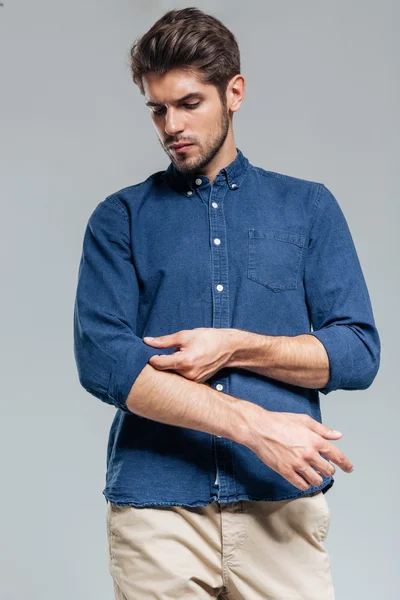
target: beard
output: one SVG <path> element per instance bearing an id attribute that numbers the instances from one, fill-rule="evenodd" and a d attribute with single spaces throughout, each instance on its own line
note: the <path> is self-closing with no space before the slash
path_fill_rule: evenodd
<path id="1" fill-rule="evenodd" d="M 214 135 L 205 141 L 204 148 L 193 158 L 189 157 L 181 161 L 177 161 L 173 155 L 168 152 L 168 151 L 159 139 L 161 146 L 174 164 L 177 170 L 188 175 L 195 174 L 205 168 L 212 160 L 216 155 L 224 143 L 228 135 L 230 122 L 229 118 L 222 105 L 219 122 Z"/>

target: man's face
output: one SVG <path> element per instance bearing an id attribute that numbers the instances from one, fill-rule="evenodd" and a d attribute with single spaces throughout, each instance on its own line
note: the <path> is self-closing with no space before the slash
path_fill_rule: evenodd
<path id="1" fill-rule="evenodd" d="M 227 105 L 222 103 L 217 90 L 215 86 L 202 84 L 196 75 L 188 73 L 180 69 L 173 69 L 164 75 L 150 73 L 143 76 L 143 82 L 146 104 L 150 107 L 151 115 L 161 145 L 178 170 L 186 173 L 197 172 L 204 168 L 215 156 L 225 141 L 229 131 L 230 121 Z M 180 150 L 172 148 L 172 144 L 181 144 L 185 142 L 189 145 Z"/>

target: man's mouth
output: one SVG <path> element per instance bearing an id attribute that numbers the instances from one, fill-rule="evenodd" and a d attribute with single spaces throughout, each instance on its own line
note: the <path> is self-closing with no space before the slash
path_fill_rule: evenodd
<path id="1" fill-rule="evenodd" d="M 173 144 L 169 147 L 176 152 L 183 152 L 185 151 L 193 145 L 194 144 L 188 143 L 181 143 L 177 144 Z"/>

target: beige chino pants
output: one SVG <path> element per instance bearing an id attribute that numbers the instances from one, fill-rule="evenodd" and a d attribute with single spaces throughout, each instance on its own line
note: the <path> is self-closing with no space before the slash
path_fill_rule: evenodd
<path id="1" fill-rule="evenodd" d="M 330 510 L 324 494 L 318 491 L 295 499 L 276 501 L 255 501 L 239 500 L 225 505 L 214 501 L 207 506 L 191 507 L 174 506 L 156 507 L 117 506 L 107 501 L 107 528 L 109 568 L 113 581 L 116 600 L 196 600 L 214 598 L 225 600 L 335 600 L 328 553 L 324 545 L 330 525 Z"/>

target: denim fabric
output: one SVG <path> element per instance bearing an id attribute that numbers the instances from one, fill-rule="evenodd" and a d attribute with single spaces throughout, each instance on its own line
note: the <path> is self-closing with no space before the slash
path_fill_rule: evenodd
<path id="1" fill-rule="evenodd" d="M 323 477 L 323 484 L 301 491 L 265 464 L 248 448 L 229 439 L 186 428 L 157 422 L 131 413 L 124 404 L 135 379 L 153 354 L 171 354 L 175 348 L 156 349 L 143 343 L 143 336 L 158 336 L 199 327 L 235 328 L 272 336 L 308 334 L 317 337 L 325 347 L 330 361 L 330 378 L 325 388 L 311 389 L 289 384 L 240 368 L 224 367 L 210 378 L 206 384 L 225 393 L 254 402 L 268 410 L 305 413 L 321 423 L 319 392 L 326 395 L 336 390 L 361 390 L 371 386 L 380 364 L 380 344 L 367 287 L 346 219 L 335 197 L 325 185 L 254 167 L 238 148 L 236 158 L 216 175 L 213 185 L 205 175 L 191 176 L 179 172 L 171 161 L 167 169 L 151 174 L 146 180 L 113 193 L 100 202 L 90 215 L 84 235 L 74 310 L 74 353 L 81 385 L 93 396 L 117 407 L 108 440 L 106 484 L 102 494 L 114 504 L 140 506 L 173 505 L 200 506 L 216 500 L 223 503 L 241 500 L 279 500 L 297 497 L 321 488 L 325 492 L 334 484 L 334 477 Z"/>

